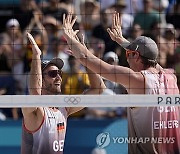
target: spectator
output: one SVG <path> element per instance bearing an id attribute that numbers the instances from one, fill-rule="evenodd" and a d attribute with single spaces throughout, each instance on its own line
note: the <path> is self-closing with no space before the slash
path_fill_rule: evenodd
<path id="1" fill-rule="evenodd" d="M 177 81 L 179 89 L 180 87 L 180 45 L 178 45 L 175 51 L 174 59 L 175 61 L 175 68 L 174 66 L 175 70 L 177 77 Z"/>
<path id="2" fill-rule="evenodd" d="M 90 46 L 92 49 L 93 54 L 99 58 L 102 59 L 104 55 L 105 47 L 105 42 L 101 39 L 95 37 L 91 37 L 90 42 Z"/>
<path id="3" fill-rule="evenodd" d="M 171 24 L 167 24 L 164 35 L 166 46 L 167 44 L 167 56 L 166 67 L 171 68 L 172 68 L 172 67 L 174 64 L 174 56 L 175 52 L 178 42 L 178 40 L 176 38 L 178 37 L 175 30 L 173 25 Z"/>
<path id="4" fill-rule="evenodd" d="M 16 83 L 13 76 L 12 72 L 13 64 L 12 60 L 13 58 L 13 52 L 11 49 L 9 39 L 6 34 L 1 34 L 0 37 L 0 95 L 14 95 L 16 92 L 16 88 L 15 90 L 16 84 Z M 19 118 L 18 111 L 20 109 L 14 108 L 2 108 L 0 111 L 0 119 L 2 120 L 6 120 L 4 119 L 9 118 L 18 119 Z"/>
<path id="5" fill-rule="evenodd" d="M 47 53 L 47 51 L 48 37 L 47 32 L 45 28 L 41 22 L 40 20 L 40 16 L 39 16 L 38 12 L 34 12 L 34 14 L 33 12 L 34 18 L 32 18 L 30 23 L 29 24 L 26 29 L 27 29 L 25 33 L 24 31 L 23 37 L 23 41 L 24 43 L 22 44 L 27 45 L 24 47 L 26 51 L 23 59 L 24 63 L 24 71 L 25 73 L 30 71 L 30 69 L 32 58 L 32 52 L 30 43 L 27 39 L 26 32 L 32 33 L 35 39 L 43 54 L 43 58 Z"/>
<path id="6" fill-rule="evenodd" d="M 111 12 L 111 17 L 114 11 L 115 11 L 119 13 L 122 19 L 122 29 L 123 35 L 127 37 L 129 35 L 129 31 L 133 24 L 134 17 L 130 14 L 128 14 L 124 12 L 127 6 L 126 1 L 124 0 L 116 0 L 113 5 L 110 6 Z"/>
<path id="7" fill-rule="evenodd" d="M 100 24 L 100 7 L 99 3 L 95 0 L 84 0 L 80 5 L 81 22 L 88 38 L 90 35 L 91 37 L 92 29 L 95 27 Z"/>
<path id="8" fill-rule="evenodd" d="M 60 2 L 59 7 L 62 8 L 66 9 L 68 13 L 69 12 L 70 12 L 74 14 L 76 13 L 75 10 L 74 3 L 73 5 L 73 0 L 60 0 Z"/>
<path id="9" fill-rule="evenodd" d="M 168 50 L 167 44 L 163 34 L 163 30 L 162 32 L 163 29 L 160 27 L 162 27 L 160 23 L 154 23 L 151 30 L 149 34 L 149 38 L 150 36 L 157 44 L 159 51 L 159 55 L 158 60 L 159 64 L 163 67 L 166 67 L 167 59 L 168 58 L 167 55 L 169 51 Z"/>
<path id="10" fill-rule="evenodd" d="M 119 94 L 127 94 L 127 92 L 125 88 L 121 85 L 112 81 L 110 81 L 106 79 L 104 79 L 104 82 L 107 88 L 112 90 L 114 93 Z M 119 61 L 117 54 L 111 51 L 109 52 L 107 52 L 104 56 L 104 61 L 108 63 L 109 64 L 114 65 L 118 65 Z"/>
<path id="11" fill-rule="evenodd" d="M 169 4 L 169 1 L 167 0 L 153 0 L 154 7 L 153 5 L 154 11 L 155 9 L 158 13 L 159 11 L 159 13 L 161 24 L 163 27 L 166 25 L 166 10 Z"/>
<path id="12" fill-rule="evenodd" d="M 22 30 L 26 30 L 25 29 L 30 22 L 33 17 L 33 11 L 37 11 L 40 14 L 42 14 L 40 10 L 35 1 L 36 0 L 20 0 L 20 7 L 18 9 L 14 9 L 14 16 L 12 16 L 20 22 L 21 28 Z"/>
<path id="13" fill-rule="evenodd" d="M 23 49 L 23 39 L 21 30 L 20 25 L 17 19 L 11 19 L 7 21 L 6 26 L 6 31 L 7 37 L 8 37 L 10 41 L 10 45 L 12 52 L 13 56 L 12 59 L 13 65 L 12 70 L 14 78 L 15 79 L 17 83 L 16 88 L 16 94 L 23 94 L 24 86 L 22 82 L 24 80 L 23 77 L 25 77 L 21 74 L 23 74 L 23 58 L 25 53 Z"/>
<path id="14" fill-rule="evenodd" d="M 15 93 L 15 81 L 13 77 L 12 71 L 13 63 L 12 61 L 13 57 L 13 51 L 11 49 L 9 39 L 6 34 L 0 34 L 0 84 L 1 94 L 12 95 L 16 94 Z"/>
<path id="15" fill-rule="evenodd" d="M 170 6 L 166 16 L 167 23 L 169 23 L 173 24 L 176 29 L 180 29 L 180 21 L 179 23 L 180 17 L 180 1 L 176 0 L 171 0 L 170 2 Z"/>
<path id="16" fill-rule="evenodd" d="M 48 41 L 47 54 L 52 54 L 50 53 L 54 51 L 52 51 L 52 46 L 54 38 L 56 38 L 58 34 L 58 30 L 60 25 L 60 22 L 53 17 L 48 15 L 49 16 L 45 16 L 43 19 L 43 24 L 47 32 L 48 37 Z"/>
<path id="17" fill-rule="evenodd" d="M 143 0 L 144 7 L 143 11 L 136 14 L 134 20 L 134 24 L 139 24 L 142 28 L 143 29 L 145 34 L 148 33 L 149 33 L 149 32 L 151 28 L 154 23 L 159 23 L 160 21 L 159 13 L 158 12 L 153 10 L 153 1 L 151 0 Z"/>
<path id="18" fill-rule="evenodd" d="M 62 23 L 63 18 L 63 14 L 67 14 L 68 10 L 67 10 L 64 8 L 62 8 L 59 2 L 59 0 L 49 0 L 49 1 L 45 7 L 46 8 L 42 8 L 42 11 L 45 16 L 51 16 L 58 20 L 58 21 Z"/>
<path id="19" fill-rule="evenodd" d="M 128 38 L 129 41 L 131 41 L 138 37 L 142 35 L 143 33 L 144 32 L 139 24 L 134 24 L 131 28 L 130 30 L 130 34 Z"/>
<path id="20" fill-rule="evenodd" d="M 101 13 L 101 23 L 95 27 L 94 28 L 92 31 L 92 37 L 99 38 L 97 39 L 102 39 L 105 43 L 105 51 L 104 51 L 105 53 L 109 51 L 114 51 L 117 46 L 118 46 L 116 42 L 112 41 L 107 31 L 107 28 L 112 25 L 110 24 L 112 23 L 111 20 L 112 19 L 111 10 L 110 8 L 103 10 Z"/>
<path id="21" fill-rule="evenodd" d="M 73 56 L 69 56 L 68 62 L 69 62 L 70 69 L 69 72 L 64 72 L 63 76 L 62 89 L 63 94 L 72 95 L 76 94 L 80 94 L 86 89 L 89 87 L 89 83 L 88 74 L 85 73 L 80 70 L 80 64 L 78 60 L 74 57 Z"/>

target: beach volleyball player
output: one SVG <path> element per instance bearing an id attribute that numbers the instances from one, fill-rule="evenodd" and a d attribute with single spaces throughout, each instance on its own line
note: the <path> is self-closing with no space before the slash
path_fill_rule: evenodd
<path id="1" fill-rule="evenodd" d="M 81 44 L 75 35 L 77 31 L 74 31 L 72 28 L 76 18 L 73 18 L 70 12 L 66 18 L 64 14 L 63 25 L 64 35 L 72 51 L 76 58 L 80 59 L 82 64 L 90 69 L 94 72 L 99 74 L 105 78 L 112 81 L 123 85 L 127 90 L 129 94 L 143 94 L 152 95 L 159 94 L 163 95 L 168 94 L 179 94 L 179 90 L 177 86 L 177 80 L 175 75 L 171 71 L 164 69 L 158 65 L 157 60 L 159 51 L 157 45 L 151 38 L 143 36 L 138 37 L 131 43 L 126 40 L 122 35 L 121 22 L 119 14 L 115 12 L 113 16 L 112 28 L 107 29 L 110 36 L 115 41 L 124 47 L 124 52 L 126 52 L 127 61 L 128 61 L 130 68 L 115 65 L 111 65 L 101 60 L 95 56 L 85 47 Z M 180 120 L 180 107 L 168 106 L 170 107 L 131 107 L 127 109 L 128 115 L 128 136 L 133 139 L 133 142 L 128 143 L 128 152 L 131 154 L 180 154 L 180 128 L 179 124 Z M 134 140 L 140 138 L 148 138 L 148 141 L 146 143 L 142 142 L 135 142 Z M 153 138 L 159 141 L 157 142 L 152 142 Z M 170 142 L 166 142 L 167 139 L 172 141 Z"/>
<path id="2" fill-rule="evenodd" d="M 22 108 L 23 118 L 22 134 L 22 138 L 21 153 L 24 154 L 62 154 L 63 152 L 64 143 L 67 124 L 67 120 L 68 116 L 82 109 L 83 108 L 53 107 L 36 107 L 32 108 Z M 49 61 L 41 61 L 40 56 L 41 56 L 41 52 L 31 34 L 28 33 L 27 36 L 31 43 L 33 52 L 32 63 L 29 82 L 29 89 L 30 95 L 60 95 L 61 93 L 62 72 L 62 68 L 64 64 L 62 60 L 58 58 L 55 58 Z M 85 94 L 99 94 L 103 92 L 105 88 L 105 86 L 100 76 L 91 72 L 89 75 L 90 85 L 91 83 L 91 88 L 86 91 Z M 62 100 L 59 100 L 59 104 L 60 104 Z"/>

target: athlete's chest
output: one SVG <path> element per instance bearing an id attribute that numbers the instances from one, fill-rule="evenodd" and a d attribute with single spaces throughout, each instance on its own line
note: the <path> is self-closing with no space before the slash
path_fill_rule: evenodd
<path id="1" fill-rule="evenodd" d="M 62 112 L 58 111 L 54 112 L 51 110 L 47 110 L 45 113 L 45 121 L 44 126 L 47 132 L 48 130 L 50 134 L 51 133 L 58 133 L 58 134 L 60 133 L 65 134 L 66 128 L 67 119 L 65 115 Z"/>

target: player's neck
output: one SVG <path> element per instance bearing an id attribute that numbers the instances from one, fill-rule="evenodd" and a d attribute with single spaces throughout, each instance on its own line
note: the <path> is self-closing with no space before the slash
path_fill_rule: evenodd
<path id="1" fill-rule="evenodd" d="M 58 92 L 56 93 L 46 89 L 42 89 L 41 95 L 60 95 L 61 93 L 62 92 Z"/>

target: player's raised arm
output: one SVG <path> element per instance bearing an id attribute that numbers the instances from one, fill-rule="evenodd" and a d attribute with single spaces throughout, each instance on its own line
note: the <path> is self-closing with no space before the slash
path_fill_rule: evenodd
<path id="1" fill-rule="evenodd" d="M 41 95 L 42 81 L 41 63 L 41 58 L 40 60 L 41 52 L 41 51 L 38 46 L 34 39 L 30 33 L 27 33 L 27 36 L 30 42 L 31 42 L 33 54 L 32 55 L 32 60 L 30 73 L 29 82 L 29 89 L 30 95 Z"/>
<path id="2" fill-rule="evenodd" d="M 29 87 L 28 87 L 30 95 L 41 95 L 42 81 L 41 63 L 41 58 L 40 60 L 41 52 L 41 51 L 36 43 L 34 39 L 30 33 L 27 33 L 27 36 L 30 42 L 31 42 L 33 54 L 32 55 L 32 59 L 31 68 L 29 76 Z M 34 108 L 23 108 L 22 111 L 25 119 L 27 115 L 28 117 L 29 115 L 29 113 L 33 113 L 36 109 L 37 111 L 37 107 L 32 107 Z"/>
<path id="3" fill-rule="evenodd" d="M 122 32 L 122 17 L 118 14 L 120 13 L 115 12 L 113 15 L 112 21 L 112 25 L 111 29 L 109 28 L 108 27 L 107 31 L 109 34 L 112 40 L 115 41 L 121 46 L 125 47 L 129 45 L 131 43 L 128 40 L 123 37 Z M 161 70 L 163 69 L 157 62 L 156 69 Z"/>
<path id="4" fill-rule="evenodd" d="M 68 43 L 68 44 L 73 52 L 74 56 L 80 60 L 82 64 L 90 69 L 94 72 L 100 74 L 104 77 L 112 81 L 119 83 L 123 85 L 128 89 L 131 88 L 129 89 L 137 88 L 138 86 L 139 89 L 144 88 L 144 79 L 141 73 L 133 71 L 134 70 L 125 67 L 110 65 L 107 63 L 101 60 L 95 56 L 85 47 L 75 38 L 73 29 L 72 29 L 74 22 L 74 20 L 72 20 L 72 16 L 70 13 L 65 19 L 64 17 L 63 23 L 64 35 Z M 140 92 L 138 93 L 142 93 L 144 92 Z"/>
<path id="5" fill-rule="evenodd" d="M 106 88 L 105 83 L 104 85 L 104 81 L 103 81 L 101 76 L 93 72 L 87 68 L 87 71 L 90 83 L 90 88 L 84 91 L 83 94 L 87 95 L 102 94 L 103 92 Z M 66 109 L 68 113 L 68 115 L 72 114 L 79 111 L 80 110 L 84 109 L 80 107 L 68 107 L 70 108 L 66 108 Z M 84 38 L 83 34 L 80 42 L 80 40 L 75 34 L 74 36 L 79 43 L 81 43 L 87 50 L 87 48 L 84 42 Z"/>

